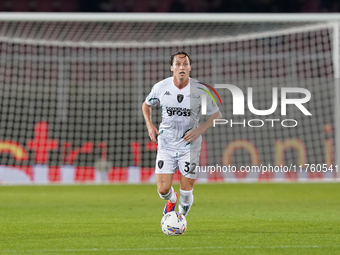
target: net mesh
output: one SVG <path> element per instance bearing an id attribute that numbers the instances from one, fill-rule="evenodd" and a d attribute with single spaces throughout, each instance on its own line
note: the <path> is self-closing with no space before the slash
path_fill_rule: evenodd
<path id="1" fill-rule="evenodd" d="M 299 110 L 288 108 L 290 118 L 300 120 L 298 128 L 271 127 L 267 125 L 261 128 L 219 126 L 210 130 L 204 136 L 201 155 L 201 165 L 227 164 L 231 163 L 239 168 L 243 165 L 312 163 L 334 165 L 334 98 L 332 44 L 332 27 L 327 23 L 300 23 L 288 22 L 254 23 L 247 22 L 241 23 L 127 22 L 0 22 L 0 180 L 4 183 L 60 182 L 64 183 L 83 182 L 135 182 L 154 181 L 154 169 L 157 146 L 150 142 L 141 111 L 141 105 L 155 83 L 171 75 L 169 56 L 180 49 L 188 52 L 193 59 L 191 76 L 207 84 L 236 84 L 246 93 L 246 87 L 254 87 L 254 107 L 258 109 L 270 109 L 273 84 L 280 89 L 285 86 L 304 87 L 311 91 L 314 99 L 307 105 L 314 118 L 305 119 Z M 220 108 L 224 119 L 239 121 L 260 118 L 248 113 L 240 117 L 232 116 L 232 100 L 228 91 L 218 90 L 223 102 Z M 200 179 L 213 180 L 226 180 L 233 176 L 226 174 L 209 173 L 200 175 Z M 153 121 L 158 125 L 161 121 L 159 108 L 153 111 Z M 280 108 L 269 118 L 281 119 Z"/>

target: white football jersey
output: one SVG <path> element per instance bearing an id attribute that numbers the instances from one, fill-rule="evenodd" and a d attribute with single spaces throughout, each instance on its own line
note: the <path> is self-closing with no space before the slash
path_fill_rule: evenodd
<path id="1" fill-rule="evenodd" d="M 190 130 L 198 127 L 201 113 L 201 95 L 207 93 L 201 89 L 208 89 L 196 80 L 191 78 L 188 85 L 182 89 L 177 88 L 173 82 L 173 77 L 169 77 L 155 84 L 150 93 L 146 98 L 145 102 L 150 106 L 160 105 L 162 112 L 162 121 L 159 128 L 158 145 L 159 149 L 163 148 L 173 150 L 188 150 L 192 148 L 200 149 L 202 138 L 200 137 L 192 144 L 187 143 L 184 139 L 185 134 Z M 219 109 L 215 104 L 212 98 L 207 94 L 207 115 L 211 115 L 217 112 Z"/>

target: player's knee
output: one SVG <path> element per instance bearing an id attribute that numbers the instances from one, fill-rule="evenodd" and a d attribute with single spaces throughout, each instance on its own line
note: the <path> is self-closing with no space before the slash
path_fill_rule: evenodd
<path id="1" fill-rule="evenodd" d="M 162 195 L 165 195 L 169 193 L 171 186 L 170 188 L 166 187 L 158 187 L 158 193 Z"/>

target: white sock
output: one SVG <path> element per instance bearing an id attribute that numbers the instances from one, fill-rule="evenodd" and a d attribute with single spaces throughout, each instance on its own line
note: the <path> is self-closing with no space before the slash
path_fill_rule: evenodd
<path id="1" fill-rule="evenodd" d="M 175 203 L 177 199 L 176 195 L 174 191 L 173 187 L 171 187 L 168 193 L 164 195 L 163 195 L 158 192 L 159 196 L 163 199 L 168 200 L 172 203 Z"/>
<path id="2" fill-rule="evenodd" d="M 190 209 L 192 204 L 193 204 L 194 198 L 193 194 L 193 190 L 188 191 L 182 190 L 180 188 L 179 210 L 179 212 L 183 214 L 185 216 L 187 215 Z"/>

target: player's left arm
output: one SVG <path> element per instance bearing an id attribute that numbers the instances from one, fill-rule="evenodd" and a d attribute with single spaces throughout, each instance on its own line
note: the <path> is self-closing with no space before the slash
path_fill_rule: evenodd
<path id="1" fill-rule="evenodd" d="M 187 132 L 185 136 L 184 135 L 184 140 L 190 143 L 192 143 L 196 141 L 199 137 L 200 135 L 204 133 L 213 126 L 214 120 L 215 119 L 221 119 L 222 117 L 222 115 L 220 111 L 218 109 L 218 111 L 210 116 L 207 121 L 198 127 Z"/>

